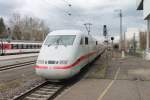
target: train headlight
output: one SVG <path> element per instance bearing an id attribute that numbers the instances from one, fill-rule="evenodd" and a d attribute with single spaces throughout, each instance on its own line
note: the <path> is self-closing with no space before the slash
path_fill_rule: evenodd
<path id="1" fill-rule="evenodd" d="M 66 60 L 61 60 L 60 59 L 59 64 L 67 64 L 69 62 Z"/>

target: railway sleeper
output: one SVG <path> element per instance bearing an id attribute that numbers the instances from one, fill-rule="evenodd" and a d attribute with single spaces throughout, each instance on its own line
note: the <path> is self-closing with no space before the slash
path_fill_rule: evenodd
<path id="1" fill-rule="evenodd" d="M 61 87 L 42 87 L 44 88 L 51 89 L 49 90 L 54 89 L 59 89 Z"/>
<path id="2" fill-rule="evenodd" d="M 41 94 L 46 94 L 44 95 L 49 94 L 53 94 L 55 92 L 51 91 L 39 91 L 41 90 L 37 91 L 34 93 Z"/>
<path id="3" fill-rule="evenodd" d="M 44 91 L 50 92 L 48 91 L 52 92 L 50 91 L 55 92 L 59 89 L 52 89 L 42 88 L 39 90 Z"/>
<path id="4" fill-rule="evenodd" d="M 37 98 L 31 97 L 27 97 L 23 100 L 47 100 L 47 98 Z"/>
<path id="5" fill-rule="evenodd" d="M 36 94 L 34 93 L 30 95 L 27 97 L 39 98 L 48 98 L 53 94 L 47 94 L 45 95 L 41 94 Z"/>

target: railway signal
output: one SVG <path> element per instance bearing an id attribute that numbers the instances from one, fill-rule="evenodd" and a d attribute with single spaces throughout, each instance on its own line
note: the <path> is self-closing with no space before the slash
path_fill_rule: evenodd
<path id="1" fill-rule="evenodd" d="M 103 36 L 107 37 L 106 36 L 108 35 L 107 30 L 107 26 L 105 24 L 103 27 Z"/>

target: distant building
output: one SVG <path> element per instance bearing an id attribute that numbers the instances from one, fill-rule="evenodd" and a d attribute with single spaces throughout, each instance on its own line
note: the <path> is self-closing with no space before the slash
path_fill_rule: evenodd
<path id="1" fill-rule="evenodd" d="M 125 32 L 125 36 L 126 40 L 130 40 L 133 39 L 134 34 L 135 34 L 136 40 L 139 41 L 139 32 L 140 32 L 138 28 L 128 28 L 126 34 Z"/>
<path id="2" fill-rule="evenodd" d="M 143 10 L 144 18 L 146 20 L 150 20 L 150 0 L 137 0 L 137 10 Z"/>
<path id="3" fill-rule="evenodd" d="M 150 47 L 149 48 L 150 40 L 149 42 L 150 38 L 150 0 L 137 0 L 137 10 L 143 10 L 144 19 L 147 20 L 147 44 L 146 42 L 147 46 L 146 46 L 148 50 Z"/>
<path id="4" fill-rule="evenodd" d="M 147 36 L 146 43 L 146 47 L 145 58 L 150 60 L 150 45 L 149 47 L 150 41 L 150 0 L 137 0 L 137 10 L 143 10 L 144 19 L 147 20 L 147 33 L 146 38 Z"/>
<path id="5" fill-rule="evenodd" d="M 129 50 L 129 49 L 134 47 L 133 44 L 133 42 L 136 42 L 136 48 L 139 49 L 140 47 L 140 30 L 137 28 L 128 28 L 126 33 L 125 34 L 125 49 L 128 50 Z"/>
<path id="6" fill-rule="evenodd" d="M 146 48 L 146 38 L 147 32 L 145 31 L 140 31 L 140 35 L 139 33 L 140 37 L 140 48 L 143 50 L 147 49 Z"/>

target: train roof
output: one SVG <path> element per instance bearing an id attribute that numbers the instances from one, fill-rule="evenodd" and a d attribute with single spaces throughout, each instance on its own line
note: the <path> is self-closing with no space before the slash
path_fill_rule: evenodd
<path id="1" fill-rule="evenodd" d="M 78 30 L 55 30 L 57 31 L 53 31 L 48 34 L 49 35 L 86 35 L 88 34 L 84 34 L 82 31 Z"/>

